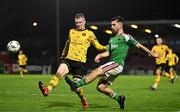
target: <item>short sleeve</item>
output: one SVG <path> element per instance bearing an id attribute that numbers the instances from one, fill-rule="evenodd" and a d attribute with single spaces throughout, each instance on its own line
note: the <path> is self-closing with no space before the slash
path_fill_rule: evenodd
<path id="1" fill-rule="evenodd" d="M 128 44 L 135 46 L 138 44 L 138 41 L 134 39 L 131 35 L 127 34 L 124 34 L 125 39 Z"/>

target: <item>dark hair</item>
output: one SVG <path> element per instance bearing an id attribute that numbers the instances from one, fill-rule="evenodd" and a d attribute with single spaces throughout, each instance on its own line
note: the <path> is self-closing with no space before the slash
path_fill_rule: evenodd
<path id="1" fill-rule="evenodd" d="M 112 18 L 111 21 L 115 21 L 124 23 L 124 19 L 123 18 L 119 16 L 116 16 Z"/>
<path id="2" fill-rule="evenodd" d="M 82 17 L 85 18 L 85 15 L 82 13 L 77 13 L 75 16 L 76 19 L 78 19 Z"/>

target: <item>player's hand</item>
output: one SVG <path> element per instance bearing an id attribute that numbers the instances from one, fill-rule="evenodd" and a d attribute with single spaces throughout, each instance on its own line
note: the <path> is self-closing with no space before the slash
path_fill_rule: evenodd
<path id="1" fill-rule="evenodd" d="M 94 61 L 98 63 L 100 62 L 101 55 L 98 54 L 95 58 Z"/>
<path id="2" fill-rule="evenodd" d="M 62 53 L 61 57 L 59 58 L 63 59 L 65 57 L 65 53 Z"/>
<path id="3" fill-rule="evenodd" d="M 61 55 L 60 59 L 63 59 L 65 57 Z"/>

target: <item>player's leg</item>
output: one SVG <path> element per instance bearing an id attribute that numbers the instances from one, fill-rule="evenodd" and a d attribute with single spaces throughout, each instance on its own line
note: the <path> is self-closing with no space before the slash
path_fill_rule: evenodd
<path id="1" fill-rule="evenodd" d="M 164 75 L 168 78 L 170 79 L 171 83 L 175 83 L 174 82 L 175 77 L 173 71 L 173 67 L 168 65 L 165 66 L 164 64 L 164 71 L 166 71 L 162 74 Z"/>
<path id="2" fill-rule="evenodd" d="M 164 65 L 161 65 L 163 71 L 164 69 L 164 72 L 162 72 L 162 75 L 169 79 L 171 79 L 172 75 L 170 72 L 170 66 L 167 64 L 162 64 Z"/>
<path id="3" fill-rule="evenodd" d="M 167 71 L 165 71 L 163 75 L 167 78 L 171 79 L 169 78 L 171 78 L 171 74 Z"/>
<path id="4" fill-rule="evenodd" d="M 85 110 L 86 109 L 89 107 L 89 104 L 87 100 L 84 95 L 84 91 L 80 86 L 78 89 L 77 87 L 76 93 L 79 97 L 81 101 L 82 106 Z M 79 78 L 73 77 L 74 82 L 81 80 L 81 78 Z"/>
<path id="5" fill-rule="evenodd" d="M 77 91 L 75 90 L 80 87 L 88 84 L 95 80 L 97 77 L 103 76 L 105 75 L 104 73 L 115 68 L 118 68 L 120 65 L 114 62 L 109 62 L 95 69 L 91 72 L 85 76 L 85 77 L 80 80 L 76 82 L 71 81 L 68 77 L 65 77 L 66 82 L 67 82 L 73 91 Z M 119 70 L 116 71 L 119 72 Z M 123 68 L 122 66 L 121 68 Z"/>
<path id="6" fill-rule="evenodd" d="M 56 87 L 59 82 L 59 79 L 60 81 L 63 77 L 64 76 L 69 72 L 69 69 L 67 64 L 65 63 L 61 63 L 59 67 L 55 76 L 53 76 L 49 83 L 50 84 L 46 87 L 42 82 L 43 81 L 39 81 L 39 87 L 42 92 L 44 96 L 48 96 L 49 93 Z"/>
<path id="7" fill-rule="evenodd" d="M 173 66 L 171 66 L 169 70 L 169 71 L 171 75 L 171 83 L 174 83 L 174 79 L 175 80 L 177 76 L 175 70 Z"/>
<path id="8" fill-rule="evenodd" d="M 85 77 L 78 81 L 74 82 L 69 79 L 70 78 L 66 76 L 65 78 L 66 82 L 67 84 L 68 82 L 68 84 L 71 88 L 71 90 L 76 91 L 78 87 L 79 88 L 80 87 L 88 84 L 95 80 L 97 77 L 105 75 L 102 73 L 104 73 L 100 67 L 97 68 L 85 76 Z"/>
<path id="9" fill-rule="evenodd" d="M 109 67 L 107 66 L 102 68 L 104 72 L 105 75 L 100 79 L 97 86 L 97 90 L 102 93 L 117 101 L 121 109 L 124 109 L 124 105 L 125 97 L 124 95 L 118 95 L 114 90 L 107 86 L 111 84 L 112 84 L 113 81 L 118 77 L 121 72 L 122 72 L 123 68 L 121 65 L 119 65 L 115 67 L 113 67 L 110 69 L 108 68 L 112 65 L 109 65 Z"/>
<path id="10" fill-rule="evenodd" d="M 22 65 L 21 68 L 23 70 L 21 70 L 23 74 L 23 75 L 27 73 L 26 65 Z"/>
<path id="11" fill-rule="evenodd" d="M 71 74 L 73 75 L 73 79 L 75 83 L 76 82 L 82 79 L 85 74 L 87 74 L 87 68 L 86 64 L 81 62 L 75 61 L 71 61 Z M 75 90 L 76 93 L 79 97 L 81 101 L 82 107 L 85 109 L 89 107 L 88 101 L 87 100 L 84 95 L 84 92 L 82 88 L 77 88 L 76 92 Z"/>
<path id="12" fill-rule="evenodd" d="M 172 71 L 173 75 L 177 78 L 176 69 L 175 65 L 172 66 Z"/>
<path id="13" fill-rule="evenodd" d="M 19 65 L 19 69 L 20 77 L 23 78 L 23 67 L 22 69 L 21 65 Z"/>
<path id="14" fill-rule="evenodd" d="M 80 81 L 76 83 L 76 86 L 79 87 L 84 84 L 85 84 L 85 85 L 90 83 L 96 79 L 97 77 L 104 76 L 106 72 L 108 72 L 114 69 L 117 69 L 116 73 L 117 72 L 121 73 L 119 72 L 122 71 L 123 67 L 118 64 L 118 63 L 113 62 L 109 62 L 97 68 L 87 75 L 86 76 L 84 82 L 82 81 L 81 83 Z"/>
<path id="15" fill-rule="evenodd" d="M 68 83 L 72 90 L 76 91 L 77 89 L 77 88 L 90 83 L 98 77 L 100 76 L 104 76 L 104 77 L 113 75 L 113 77 L 109 79 L 109 81 L 113 81 L 118 75 L 118 74 L 122 72 L 123 68 L 122 66 L 114 62 L 109 62 L 101 66 L 94 70 L 83 78 L 82 80 L 75 82 L 71 81 L 68 77 L 65 77 L 66 82 Z M 116 95 L 116 94 L 112 89 L 107 87 L 107 82 L 108 82 L 107 80 L 104 84 L 104 80 L 102 84 L 100 80 L 100 82 L 97 88 L 98 88 L 98 90 L 107 95 L 117 100 L 119 104 L 121 109 L 124 109 L 124 104 L 125 96 L 120 96 Z"/>
<path id="16" fill-rule="evenodd" d="M 65 79 L 66 81 L 69 85 L 73 91 L 77 91 L 75 90 L 80 87 L 88 84 L 94 81 L 97 77 L 104 76 L 106 75 L 104 74 L 105 72 L 118 67 L 120 65 L 118 64 L 113 62 L 109 62 L 95 69 L 88 74 L 83 78 L 80 80 L 76 82 L 71 81 L 66 75 Z"/>
<path id="17" fill-rule="evenodd" d="M 167 78 L 171 79 L 169 78 L 171 78 L 171 74 L 170 73 L 165 71 L 163 75 Z"/>
<path id="18" fill-rule="evenodd" d="M 121 109 L 124 109 L 125 104 L 124 106 L 125 96 L 123 95 L 119 95 L 112 89 L 108 87 L 109 83 L 110 83 L 110 80 L 108 81 L 103 78 L 101 78 L 97 86 L 97 90 L 102 93 L 117 101 Z M 112 81 L 116 78 L 115 76 L 115 78 L 111 80 Z"/>
<path id="19" fill-rule="evenodd" d="M 27 70 L 26 65 L 24 65 L 23 70 L 24 73 L 27 73 Z"/>
<path id="20" fill-rule="evenodd" d="M 64 76 L 65 75 L 68 73 L 69 73 L 69 69 L 66 63 L 61 63 L 59 67 L 55 76 L 53 76 L 53 77 L 50 81 L 48 86 L 47 87 L 49 91 L 49 92 L 56 87 L 58 83 Z"/>
<path id="21" fill-rule="evenodd" d="M 170 70 L 170 66 L 166 65 L 165 70 L 163 71 L 165 71 L 162 75 L 166 77 L 167 78 L 171 79 L 171 75 L 169 71 Z"/>
<path id="22" fill-rule="evenodd" d="M 161 67 L 160 67 L 156 69 L 155 75 L 155 79 L 154 83 L 151 87 L 152 90 L 156 90 L 158 85 L 159 85 L 160 79 L 160 78 L 162 71 Z"/>

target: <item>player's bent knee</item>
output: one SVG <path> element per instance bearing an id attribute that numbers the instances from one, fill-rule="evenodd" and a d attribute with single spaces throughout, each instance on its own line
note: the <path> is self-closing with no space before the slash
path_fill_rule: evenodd
<path id="1" fill-rule="evenodd" d="M 62 69 L 63 70 L 59 69 L 58 70 L 56 74 L 58 77 L 63 77 L 65 74 L 64 70 Z"/>
<path id="2" fill-rule="evenodd" d="M 69 71 L 67 65 L 63 63 L 63 64 L 60 65 L 58 69 L 56 74 L 60 77 L 62 77 L 68 73 Z"/>
<path id="3" fill-rule="evenodd" d="M 56 75 L 59 77 L 63 77 L 65 75 L 63 71 L 57 71 Z"/>

